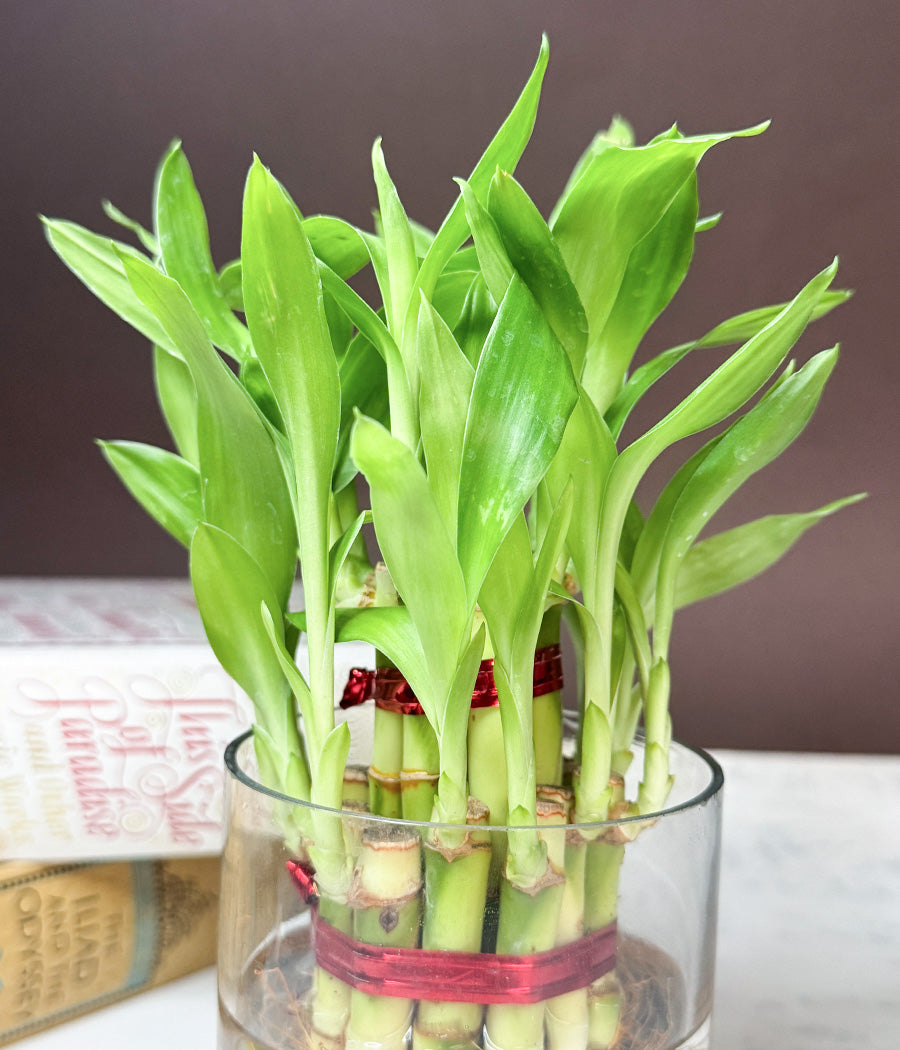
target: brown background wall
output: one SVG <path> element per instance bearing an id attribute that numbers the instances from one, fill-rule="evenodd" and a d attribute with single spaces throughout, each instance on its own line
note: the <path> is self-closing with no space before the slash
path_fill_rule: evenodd
<path id="1" fill-rule="evenodd" d="M 515 97 L 536 56 L 541 29 L 551 36 L 551 61 L 536 135 L 518 174 L 538 203 L 549 209 L 582 147 L 615 112 L 626 114 L 644 140 L 676 121 L 688 133 L 727 129 L 774 118 L 764 137 L 718 146 L 701 167 L 702 211 L 725 211 L 721 227 L 701 239 L 691 276 L 645 344 L 653 352 L 701 333 L 734 312 L 786 298 L 840 252 L 840 284 L 858 289 L 855 299 L 812 331 L 801 345 L 802 356 L 841 340 L 844 355 L 812 426 L 792 450 L 723 511 L 723 526 L 765 513 L 808 509 L 850 492 L 869 491 L 870 500 L 817 527 L 766 579 L 679 615 L 674 654 L 676 732 L 705 745 L 880 751 L 900 750 L 900 703 L 896 682 L 898 451 L 898 179 L 896 43 L 900 17 L 894 3 L 755 0 L 737 5 L 679 0 L 547 3 L 309 0 L 154 0 L 40 0 L 7 8 L 0 46 L 3 347 L 0 573 L 55 575 L 181 574 L 185 556 L 132 505 L 91 444 L 95 436 L 166 442 L 151 393 L 149 353 L 140 339 L 91 298 L 50 254 L 37 227 L 38 211 L 113 232 L 98 207 L 104 195 L 148 225 L 153 166 L 171 137 L 182 137 L 209 212 L 214 254 L 221 263 L 238 254 L 241 187 L 252 149 L 281 177 L 305 211 L 332 211 L 365 225 L 374 201 L 368 150 L 378 133 L 409 213 L 435 225 L 455 196 L 451 176 L 467 173 Z M 679 394 L 675 382 L 659 391 L 657 414 Z"/>

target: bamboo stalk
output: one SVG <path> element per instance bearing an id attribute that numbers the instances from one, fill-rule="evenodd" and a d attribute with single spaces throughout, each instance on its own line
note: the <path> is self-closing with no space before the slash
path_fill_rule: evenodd
<path id="1" fill-rule="evenodd" d="M 625 844 L 621 836 L 613 835 L 588 843 L 586 853 L 584 910 L 584 926 L 587 933 L 598 931 L 617 919 L 618 912 L 619 876 L 625 853 Z M 589 1050 L 605 1050 L 614 1045 L 621 1015 L 622 991 L 616 971 L 612 970 L 592 984 L 588 992 Z M 627 809 L 624 792 L 624 778 L 614 773 L 610 778 L 610 816 L 613 820 L 623 815 Z"/>
<path id="2" fill-rule="evenodd" d="M 562 713 L 563 707 L 561 691 L 556 691 L 533 698 L 533 736 L 535 756 L 535 771 L 538 784 L 560 784 L 562 780 L 562 748 L 563 732 Z"/>
<path id="3" fill-rule="evenodd" d="M 345 1044 L 345 1033 L 350 1014 L 351 989 L 344 981 L 317 966 L 314 971 L 310 1013 L 311 1043 L 319 1050 L 341 1050 Z M 351 935 L 353 927 L 352 911 L 346 903 L 321 896 L 318 905 L 320 918 L 345 934 Z"/>
<path id="4" fill-rule="evenodd" d="M 461 835 L 446 828 L 436 829 L 425 845 L 425 911 L 423 923 L 423 948 L 453 951 L 478 952 L 481 947 L 484 911 L 491 860 L 491 833 L 478 827 L 488 822 L 488 807 L 470 798 L 465 832 Z M 413 1050 L 470 1050 L 481 1045 L 484 1007 L 477 1003 L 420 1001 L 413 1031 Z"/>
<path id="5" fill-rule="evenodd" d="M 356 804 L 364 804 L 368 806 L 369 795 L 368 774 L 367 767 L 360 765 L 350 765 L 345 766 L 343 778 L 342 803 L 344 808 L 354 808 Z"/>
<path id="6" fill-rule="evenodd" d="M 414 821 L 427 821 L 431 819 L 439 775 L 439 752 L 436 734 L 424 715 L 402 715 L 403 739 L 403 754 L 400 778 L 401 812 L 404 819 Z"/>
<path id="7" fill-rule="evenodd" d="M 500 954 L 524 955 L 549 950 L 554 944 L 561 902 L 564 876 L 547 860 L 542 872 L 530 885 L 513 883 L 508 863 L 501 886 L 500 912 L 496 951 Z M 491 1050 L 543 1050 L 545 1004 L 491 1004 L 486 1011 L 485 1044 Z"/>
<path id="8" fill-rule="evenodd" d="M 376 706 L 374 720 L 372 761 L 368 771 L 370 811 L 374 814 L 395 818 L 401 817 L 401 789 L 400 776 L 402 768 L 403 738 L 403 716 L 397 712 L 385 710 Z"/>
<path id="9" fill-rule="evenodd" d="M 418 835 L 412 830 L 393 824 L 384 825 L 372 822 L 362 833 L 351 898 L 353 910 L 353 935 L 357 940 L 371 945 L 397 947 L 415 947 L 418 942 L 420 918 L 421 864 Z M 413 1000 L 373 995 L 354 989 L 350 997 L 350 1009 L 346 1032 L 346 1050 L 404 1050 L 413 1012 Z"/>
<path id="10" fill-rule="evenodd" d="M 499 923 L 496 950 L 498 954 L 533 954 L 553 948 L 555 942 L 565 883 L 563 872 L 567 810 L 564 791 L 547 788 L 536 798 L 536 816 L 541 829 L 540 840 L 546 855 L 544 871 L 530 886 L 507 865 L 501 886 Z M 486 1019 L 486 1044 L 494 1050 L 541 1050 L 544 1046 L 544 1025 L 545 1003 L 532 1004 L 495 1004 L 488 1008 Z"/>
<path id="11" fill-rule="evenodd" d="M 584 934 L 584 884 L 587 841 L 573 827 L 567 826 L 561 855 L 565 878 L 555 942 L 557 946 L 573 943 Z M 545 1025 L 547 1050 L 582 1050 L 588 1045 L 588 989 L 577 989 L 553 998 L 546 1003 Z M 574 793 L 569 789 L 556 787 L 538 786 L 538 797 L 550 800 L 555 799 L 564 807 L 566 822 L 570 821 L 574 804 Z"/>
<path id="12" fill-rule="evenodd" d="M 308 832 L 306 848 L 316 873 L 316 886 L 319 896 L 318 907 L 319 917 L 343 933 L 350 935 L 353 929 L 353 914 L 349 899 L 351 869 L 359 848 L 360 825 L 357 818 L 342 819 L 325 811 L 313 814 L 314 820 Z M 344 981 L 321 968 L 315 967 L 310 1005 L 310 1025 L 314 1046 L 319 1050 L 342 1050 L 350 1012 L 351 988 Z M 364 803 L 347 803 L 348 810 L 361 812 Z"/>

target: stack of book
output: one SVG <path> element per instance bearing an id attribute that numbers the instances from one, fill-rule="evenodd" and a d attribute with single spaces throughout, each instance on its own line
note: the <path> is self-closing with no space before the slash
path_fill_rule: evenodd
<path id="1" fill-rule="evenodd" d="M 214 962 L 219 866 L 223 832 L 223 750 L 251 721 L 250 701 L 222 671 L 208 647 L 187 581 L 4 580 L 0 589 L 0 1045 Z M 369 647 L 348 645 L 340 654 L 339 683 L 351 665 L 372 663 Z"/>

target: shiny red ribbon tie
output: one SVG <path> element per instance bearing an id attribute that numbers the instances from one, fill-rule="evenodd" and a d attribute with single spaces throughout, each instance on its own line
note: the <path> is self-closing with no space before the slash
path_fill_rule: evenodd
<path id="1" fill-rule="evenodd" d="M 339 705 L 346 709 L 374 698 L 377 708 L 402 714 L 423 714 L 422 709 L 409 685 L 395 668 L 380 668 L 373 671 L 360 668 L 352 668 Z M 534 661 L 533 696 L 538 697 L 562 689 L 563 683 L 562 657 L 559 645 L 555 644 L 536 651 Z M 499 702 L 493 671 L 493 658 L 481 661 L 470 704 L 473 709 L 497 706 Z"/>
<path id="2" fill-rule="evenodd" d="M 371 946 L 353 939 L 319 917 L 314 877 L 309 867 L 290 860 L 286 866 L 302 895 L 312 908 L 312 926 L 316 965 L 354 988 L 373 995 L 443 1002 L 531 1004 L 586 987 L 615 968 L 617 941 L 616 923 L 550 950 L 530 955 L 512 955 Z"/>

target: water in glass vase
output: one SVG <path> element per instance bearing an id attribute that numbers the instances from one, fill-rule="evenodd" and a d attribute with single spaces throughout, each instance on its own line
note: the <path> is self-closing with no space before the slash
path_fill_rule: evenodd
<path id="1" fill-rule="evenodd" d="M 309 1004 L 315 966 L 309 938 L 309 924 L 305 922 L 280 932 L 259 950 L 243 971 L 239 998 L 241 1019 L 234 1017 L 220 994 L 218 1050 L 337 1050 L 345 1044 L 315 1031 Z M 622 990 L 621 1011 L 617 1030 L 607 1050 L 709 1050 L 709 1019 L 685 1038 L 686 1016 L 691 1013 L 686 1001 L 685 984 L 673 960 L 660 950 L 637 938 L 623 937 L 618 948 L 616 974 Z M 485 1044 L 481 1038 L 468 1044 L 464 1050 L 473 1050 Z M 401 1045 L 416 1050 L 410 1031 Z M 379 1044 L 359 1050 L 382 1050 Z M 563 1045 L 553 1050 L 571 1050 Z"/>

